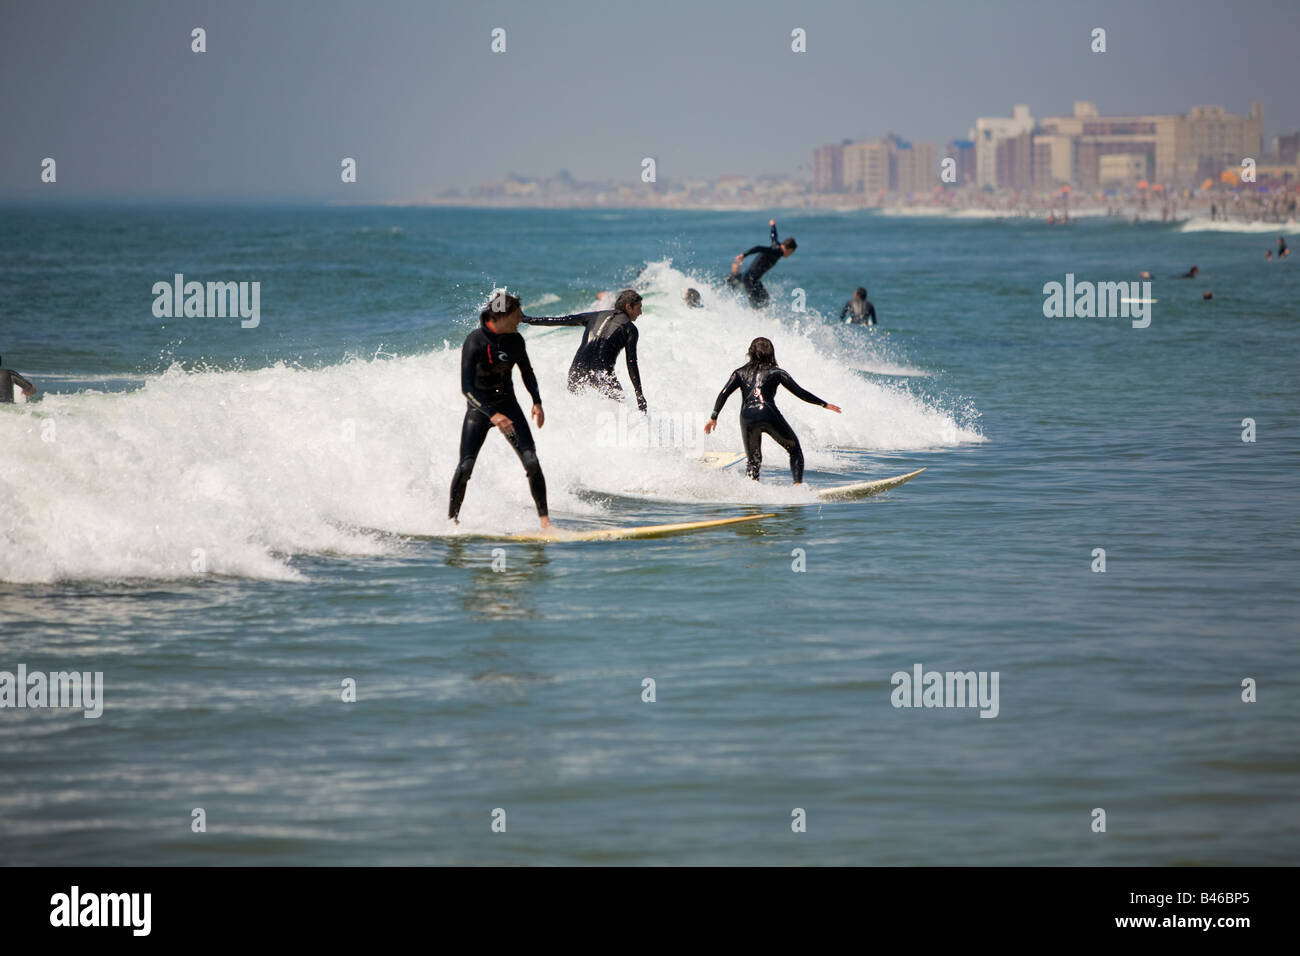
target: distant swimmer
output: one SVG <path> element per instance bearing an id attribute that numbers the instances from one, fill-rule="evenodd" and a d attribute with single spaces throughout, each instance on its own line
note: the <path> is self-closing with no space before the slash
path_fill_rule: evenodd
<path id="1" fill-rule="evenodd" d="M 855 292 L 854 297 L 843 305 L 840 315 L 840 320 L 849 324 L 864 324 L 873 326 L 877 324 L 877 319 L 874 305 L 869 301 L 867 289 L 863 287 L 858 287 Z"/>
<path id="2" fill-rule="evenodd" d="M 1148 280 L 1153 278 L 1152 272 L 1147 271 L 1143 271 L 1139 274 L 1139 278 L 1144 280 Z"/>
<path id="3" fill-rule="evenodd" d="M 26 397 L 32 396 L 38 390 L 35 386 L 17 372 L 3 367 L 3 357 L 0 355 L 0 404 L 14 402 L 14 386 L 18 387 Z"/>
<path id="4" fill-rule="evenodd" d="M 773 346 L 769 339 L 760 337 L 753 340 L 748 350 L 748 364 L 734 371 L 716 400 L 711 419 L 705 426 L 705 432 L 710 433 L 716 428 L 717 418 L 732 392 L 744 388 L 740 418 L 740 424 L 747 462 L 747 475 L 754 480 L 758 480 L 762 461 L 761 440 L 763 434 L 768 434 L 788 452 L 793 480 L 796 485 L 802 482 L 804 463 L 803 453 L 796 435 L 775 404 L 775 392 L 781 384 L 801 400 L 841 414 L 841 408 L 826 402 L 799 386 L 787 372 L 777 366 Z"/>
<path id="5" fill-rule="evenodd" d="M 1213 293 L 1209 290 L 1205 290 L 1203 293 L 1203 300 L 1213 300 Z"/>
<path id="6" fill-rule="evenodd" d="M 1199 271 L 1198 267 L 1193 264 L 1188 272 L 1178 277 L 1182 279 L 1189 279 L 1196 278 Z"/>
<path id="7" fill-rule="evenodd" d="M 1271 249 L 1266 250 L 1265 259 L 1271 261 L 1273 258 L 1273 253 Z"/>
<path id="8" fill-rule="evenodd" d="M 499 292 L 480 316 L 480 326 L 468 334 L 462 349 L 461 386 L 468 405 L 462 428 L 459 463 L 451 484 L 449 518 L 456 521 L 480 450 L 491 427 L 498 428 L 516 451 L 524 467 L 543 531 L 550 528 L 545 482 L 527 420 L 515 397 L 511 372 L 516 365 L 533 402 L 531 414 L 540 429 L 545 422 L 536 378 L 527 355 L 524 338 L 516 332 L 522 316 L 520 300 L 515 296 Z"/>
<path id="9" fill-rule="evenodd" d="M 685 292 L 683 297 L 686 305 L 691 308 L 703 308 L 701 296 L 698 290 L 694 288 L 688 288 Z"/>
<path id="10" fill-rule="evenodd" d="M 1277 256 L 1279 260 L 1288 256 L 1290 251 L 1283 236 L 1279 234 L 1278 239 L 1278 245 Z"/>
<path id="11" fill-rule="evenodd" d="M 615 371 L 615 364 L 620 352 L 625 351 L 627 369 L 640 411 L 646 410 L 637 360 L 638 331 L 634 324 L 642 313 L 642 296 L 633 290 L 623 290 L 611 309 L 559 317 L 522 317 L 522 322 L 533 325 L 584 326 L 584 334 L 569 370 L 568 387 L 571 392 L 580 392 L 589 388 L 615 399 L 622 399 L 624 392 Z"/>
<path id="12" fill-rule="evenodd" d="M 780 259 L 792 255 L 797 247 L 796 241 L 791 237 L 779 243 L 777 228 L 774 219 L 769 221 L 771 243 L 767 246 L 756 246 L 736 256 L 731 265 L 731 275 L 727 281 L 732 288 L 743 288 L 747 294 L 752 307 L 761 308 L 770 301 L 770 296 L 760 280 Z M 757 256 L 746 272 L 741 274 L 740 270 L 744 259 L 751 255 Z"/>

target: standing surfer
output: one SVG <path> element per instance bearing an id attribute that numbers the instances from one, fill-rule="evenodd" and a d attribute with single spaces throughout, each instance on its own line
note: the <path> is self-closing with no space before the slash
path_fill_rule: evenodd
<path id="1" fill-rule="evenodd" d="M 622 399 L 624 392 L 614 369 L 619 352 L 625 352 L 627 369 L 636 398 L 638 409 L 644 412 L 647 406 L 642 390 L 636 351 L 639 333 L 634 323 L 642 315 L 642 296 L 634 290 L 623 290 L 615 300 L 613 309 L 556 317 L 522 317 L 521 321 L 531 325 L 584 326 L 584 333 L 569 370 L 568 389 L 575 393 L 591 388 L 610 398 Z"/>
<path id="2" fill-rule="evenodd" d="M 456 521 L 479 452 L 491 427 L 497 427 L 514 448 L 524 467 L 543 531 L 550 528 L 545 482 L 527 420 L 515 397 L 511 372 L 516 365 L 533 402 L 531 414 L 540 429 L 545 422 L 536 378 L 526 352 L 525 341 L 517 331 L 522 315 L 520 299 L 500 291 L 480 316 L 480 326 L 468 334 L 462 349 L 461 386 L 468 405 L 462 428 L 459 463 L 451 483 L 449 517 Z"/>
<path id="3" fill-rule="evenodd" d="M 753 339 L 748 350 L 748 363 L 734 371 L 717 398 L 711 419 L 705 426 L 706 434 L 715 430 L 719 414 L 732 392 L 744 388 L 740 418 L 740 423 L 749 477 L 757 482 L 762 461 L 761 440 L 763 434 L 768 434 L 788 452 L 793 480 L 796 485 L 802 482 L 804 459 L 798 438 L 775 404 L 775 392 L 781 384 L 801 400 L 841 413 L 841 408 L 826 402 L 799 386 L 790 375 L 776 364 L 773 344 L 765 336 Z"/>
<path id="4" fill-rule="evenodd" d="M 794 238 L 788 238 L 782 242 L 778 241 L 777 227 L 774 219 L 769 221 L 771 243 L 767 246 L 758 245 L 736 256 L 731 265 L 731 275 L 727 281 L 732 288 L 743 288 L 747 294 L 752 307 L 761 308 L 770 301 L 770 296 L 760 280 L 780 259 L 792 255 L 797 248 L 797 244 Z M 744 259 L 751 255 L 756 257 L 745 273 L 741 274 L 740 270 Z"/>

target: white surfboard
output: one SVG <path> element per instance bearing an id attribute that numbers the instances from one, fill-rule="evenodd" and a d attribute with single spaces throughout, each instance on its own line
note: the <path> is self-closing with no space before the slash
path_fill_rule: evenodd
<path id="1" fill-rule="evenodd" d="M 722 451 L 705 451 L 700 456 L 700 462 L 707 468 L 711 470 L 721 470 L 746 461 L 746 455 L 741 453 Z"/>
<path id="2" fill-rule="evenodd" d="M 831 501 L 856 500 L 874 495 L 901 485 L 911 480 L 926 470 L 922 468 L 909 473 L 889 478 L 838 486 L 818 490 L 814 493 L 819 499 Z"/>

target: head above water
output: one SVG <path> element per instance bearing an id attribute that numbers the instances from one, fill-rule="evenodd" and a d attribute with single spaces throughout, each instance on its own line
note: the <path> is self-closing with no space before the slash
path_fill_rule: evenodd
<path id="1" fill-rule="evenodd" d="M 702 308 L 702 303 L 701 296 L 698 290 L 694 288 L 688 288 L 684 294 L 684 300 L 688 307 L 697 308 Z"/>
<path id="2" fill-rule="evenodd" d="M 614 304 L 616 310 L 624 313 L 634 320 L 642 314 L 642 296 L 634 290 L 628 289 L 620 292 Z"/>
<path id="3" fill-rule="evenodd" d="M 789 237 L 782 241 L 781 245 L 783 252 L 783 257 L 788 257 L 793 254 L 797 247 L 797 242 L 793 237 Z"/>
<path id="4" fill-rule="evenodd" d="M 855 298 L 862 300 L 866 300 L 868 295 L 867 289 L 864 287 L 858 287 L 855 292 Z"/>
<path id="5" fill-rule="evenodd" d="M 771 365 L 775 367 L 776 363 L 773 343 L 767 337 L 756 337 L 750 344 L 747 354 L 751 366 Z"/>

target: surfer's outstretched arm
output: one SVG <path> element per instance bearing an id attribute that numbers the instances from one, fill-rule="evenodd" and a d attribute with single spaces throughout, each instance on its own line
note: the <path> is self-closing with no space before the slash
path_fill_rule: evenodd
<path id="1" fill-rule="evenodd" d="M 726 403 L 730 395 L 741 387 L 742 383 L 738 372 L 733 371 L 731 376 L 717 397 L 711 417 L 715 421 Z"/>
<path id="2" fill-rule="evenodd" d="M 800 386 L 784 369 L 780 369 L 777 374 L 781 384 L 795 396 L 808 403 L 829 408 L 829 404 Z"/>
<path id="3" fill-rule="evenodd" d="M 533 317 L 523 316 L 520 321 L 526 324 L 548 326 L 585 326 L 589 321 L 602 313 L 598 311 L 558 317 Z"/>
<path id="4" fill-rule="evenodd" d="M 25 396 L 31 396 L 38 390 L 35 386 L 15 371 L 11 370 L 9 374 L 14 385 L 20 388 Z"/>
<path id="5" fill-rule="evenodd" d="M 637 401 L 638 409 L 644 412 L 647 406 L 642 390 L 636 349 L 640 331 L 632 324 L 628 323 L 628 330 L 625 348 L 625 359 L 629 375 Z"/>
<path id="6" fill-rule="evenodd" d="M 770 243 L 773 247 L 779 245 L 778 234 L 777 228 L 774 220 L 770 220 Z"/>

